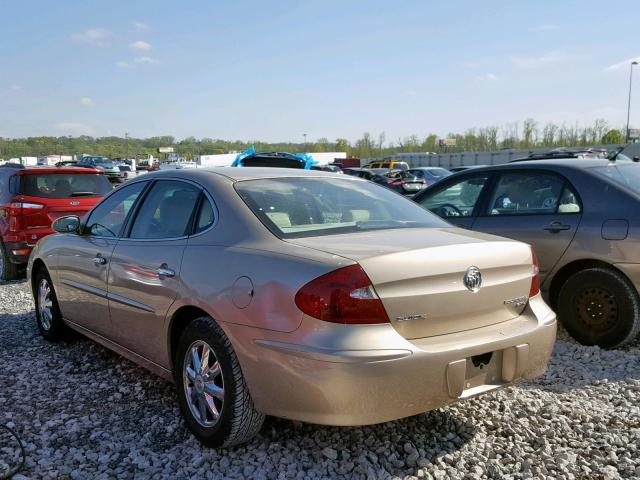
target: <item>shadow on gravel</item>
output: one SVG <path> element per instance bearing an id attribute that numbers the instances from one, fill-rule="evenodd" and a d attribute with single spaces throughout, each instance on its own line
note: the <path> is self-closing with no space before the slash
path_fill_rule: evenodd
<path id="1" fill-rule="evenodd" d="M 287 446 L 294 448 L 293 455 L 300 455 L 307 455 L 314 462 L 329 462 L 329 473 L 346 476 L 358 474 L 371 478 L 382 478 L 388 475 L 396 476 L 417 475 L 417 469 L 434 465 L 437 459 L 456 452 L 473 439 L 477 431 L 474 425 L 443 410 L 436 410 L 427 413 L 387 423 L 361 427 L 332 427 L 300 423 L 270 417 L 266 419 L 259 438 L 254 443 L 262 443 L 259 448 L 268 450 L 274 447 L 280 449 Z"/>

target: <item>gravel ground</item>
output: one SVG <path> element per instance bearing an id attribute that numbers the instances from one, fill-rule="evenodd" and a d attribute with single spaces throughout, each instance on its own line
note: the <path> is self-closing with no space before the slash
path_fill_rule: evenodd
<path id="1" fill-rule="evenodd" d="M 640 478 L 640 342 L 613 352 L 577 345 L 561 333 L 547 374 L 536 380 L 419 416 L 375 426 L 358 428 L 334 428 L 268 418 L 259 436 L 250 444 L 225 451 L 202 448 L 185 428 L 178 411 L 172 386 L 102 347 L 82 338 L 68 344 L 54 345 L 46 343 L 37 335 L 31 297 L 25 282 L 0 285 L 0 423 L 18 431 L 27 451 L 26 465 L 15 479 L 34 478 L 80 479 L 101 478 L 252 478 L 261 479 L 302 478 L 438 478 L 546 478 L 589 479 Z M 0 478 L 17 456 L 18 448 L 11 438 L 0 431 Z"/>

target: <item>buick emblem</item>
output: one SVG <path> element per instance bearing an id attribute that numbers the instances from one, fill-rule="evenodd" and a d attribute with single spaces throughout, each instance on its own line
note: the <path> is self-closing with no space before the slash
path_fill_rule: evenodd
<path id="1" fill-rule="evenodd" d="M 467 269 L 463 279 L 463 282 L 466 288 L 473 293 L 479 292 L 482 284 L 482 276 L 479 268 L 475 266 L 472 266 Z"/>
<path id="2" fill-rule="evenodd" d="M 80 203 L 79 201 L 75 200 L 76 201 L 72 201 L 71 200 L 70 205 L 75 206 L 79 205 Z"/>

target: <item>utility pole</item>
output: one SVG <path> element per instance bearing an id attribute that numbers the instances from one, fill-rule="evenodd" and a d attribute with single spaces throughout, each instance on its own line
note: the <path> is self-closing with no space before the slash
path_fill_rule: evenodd
<path id="1" fill-rule="evenodd" d="M 629 86 L 628 103 L 628 107 L 627 122 L 625 136 L 625 143 L 629 142 L 630 115 L 631 101 L 632 86 L 633 66 L 638 65 L 638 61 L 632 61 L 630 67 L 630 75 Z"/>
<path id="2" fill-rule="evenodd" d="M 303 133 L 304 141 L 304 153 L 307 153 L 307 133 Z"/>
<path id="3" fill-rule="evenodd" d="M 128 160 L 128 132 L 125 132 L 124 137 L 125 135 L 125 160 Z"/>

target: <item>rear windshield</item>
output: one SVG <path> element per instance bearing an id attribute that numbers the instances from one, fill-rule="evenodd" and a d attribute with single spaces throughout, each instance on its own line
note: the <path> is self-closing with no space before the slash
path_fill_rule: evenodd
<path id="1" fill-rule="evenodd" d="M 632 190 L 636 193 L 640 194 L 640 164 L 634 163 L 633 164 L 621 165 L 611 165 L 604 167 L 597 167 L 591 169 L 600 175 L 611 179 L 617 183 Z"/>
<path id="2" fill-rule="evenodd" d="M 385 229 L 436 227 L 446 227 L 450 225 L 413 202 L 402 197 L 390 190 L 373 183 L 336 178 L 279 178 L 242 181 L 235 184 L 236 190 L 255 215 L 275 234 L 282 238 L 298 238 Z"/>
<path id="3" fill-rule="evenodd" d="M 287 168 L 304 168 L 305 162 L 295 158 L 281 157 L 271 157 L 267 156 L 263 157 L 259 156 L 251 156 L 253 157 L 248 157 L 242 160 L 243 167 L 264 167 Z"/>
<path id="4" fill-rule="evenodd" d="M 447 170 L 442 168 L 435 168 L 427 170 L 427 173 L 436 178 L 443 178 L 451 174 L 452 173 Z"/>
<path id="5" fill-rule="evenodd" d="M 55 174 L 30 174 L 21 176 L 20 187 L 20 194 L 27 196 L 46 198 L 96 197 L 104 195 L 112 189 L 112 187 L 108 179 L 101 174 L 71 173 L 59 173 Z"/>

